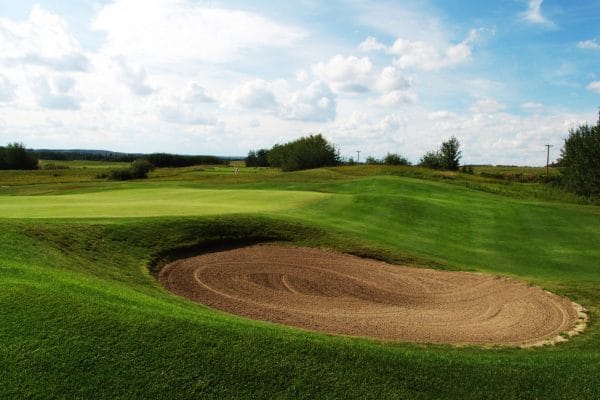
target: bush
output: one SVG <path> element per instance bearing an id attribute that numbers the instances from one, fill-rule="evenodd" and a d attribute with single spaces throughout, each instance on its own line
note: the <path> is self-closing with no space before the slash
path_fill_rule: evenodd
<path id="1" fill-rule="evenodd" d="M 440 154 L 436 151 L 429 151 L 422 156 L 419 165 L 427 168 L 436 169 L 441 169 L 442 167 L 442 162 Z"/>
<path id="2" fill-rule="evenodd" d="M 382 160 L 380 160 L 374 157 L 370 156 L 369 155 L 366 159 L 365 163 L 371 165 L 379 165 L 383 163 Z"/>
<path id="3" fill-rule="evenodd" d="M 275 167 L 280 168 L 284 171 L 291 171 L 339 165 L 341 161 L 339 154 L 334 145 L 329 143 L 321 134 L 307 136 L 282 145 L 276 144 L 268 151 L 267 157 L 269 165 Z"/>
<path id="4" fill-rule="evenodd" d="M 139 179 L 143 179 L 147 178 L 148 173 L 155 169 L 154 165 L 145 159 L 138 159 L 131 164 L 130 168 L 126 169 L 114 170 L 109 173 L 108 178 L 112 180 L 124 180 Z"/>
<path id="5" fill-rule="evenodd" d="M 562 182 L 567 189 L 583 196 L 594 197 L 600 196 L 600 120 L 598 125 L 594 127 L 586 125 L 581 126 L 575 130 L 571 129 L 562 149 L 561 150 L 561 158 L 559 162 L 562 175 Z"/>
<path id="6" fill-rule="evenodd" d="M 459 149 L 460 145 L 457 139 L 453 136 L 447 141 L 443 142 L 439 150 L 435 151 L 430 151 L 423 155 L 420 161 L 419 165 L 425 167 L 433 169 L 443 169 L 455 171 L 459 169 L 459 161 L 461 157 L 461 152 Z"/>
<path id="7" fill-rule="evenodd" d="M 30 170 L 38 168 L 38 158 L 31 152 L 27 150 L 23 144 L 15 142 L 4 147 L 0 147 L 0 169 L 13 169 Z"/>
<path id="8" fill-rule="evenodd" d="M 404 157 L 398 154 L 394 153 L 389 153 L 385 156 L 383 160 L 383 164 L 390 165 L 401 165 L 406 166 L 410 165 L 410 162 Z"/>
<path id="9" fill-rule="evenodd" d="M 461 152 L 459 149 L 460 145 L 457 139 L 453 135 L 449 140 L 442 143 L 439 153 L 442 167 L 443 169 L 455 171 L 459 169 L 459 161 L 461 157 Z"/>
<path id="10" fill-rule="evenodd" d="M 256 151 L 253 150 L 249 151 L 248 155 L 245 160 L 246 167 L 269 167 L 268 154 L 269 151 L 266 149 L 260 149 Z"/>

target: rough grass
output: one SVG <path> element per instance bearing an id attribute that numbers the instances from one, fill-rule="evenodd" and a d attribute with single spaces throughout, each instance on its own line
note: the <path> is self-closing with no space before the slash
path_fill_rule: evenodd
<path id="1" fill-rule="evenodd" d="M 143 190 L 160 191 L 233 189 L 251 202 L 255 189 L 284 190 L 280 195 L 294 197 L 290 190 L 311 190 L 330 194 L 318 202 L 293 204 L 295 208 L 260 209 L 229 216 L 174 216 L 168 204 L 159 217 L 103 218 L 95 213 L 93 219 L 0 219 L 0 398 L 507 398 L 600 399 L 600 331 L 596 322 L 600 314 L 600 208 L 541 199 L 525 189 L 516 197 L 475 190 L 451 179 L 430 177 L 425 180 L 359 169 L 327 169 L 294 174 L 248 173 L 249 179 L 235 181 L 228 174 L 220 183 L 209 174 L 194 179 L 152 180 L 125 184 L 99 183 L 29 185 L 11 193 L 62 193 L 61 196 L 31 196 L 41 198 L 73 196 L 77 199 L 102 198 L 104 207 L 122 208 L 128 201 L 141 201 Z M 267 323 L 252 321 L 218 312 L 173 296 L 157 284 L 149 269 L 176 255 L 222 241 L 282 240 L 310 246 L 323 246 L 402 263 L 510 274 L 570 296 L 590 309 L 592 321 L 586 333 L 559 346 L 531 350 L 380 343 L 307 332 Z M 0 196 L 0 201 L 24 200 L 16 196 Z M 107 205 L 112 192 L 120 201 Z"/>

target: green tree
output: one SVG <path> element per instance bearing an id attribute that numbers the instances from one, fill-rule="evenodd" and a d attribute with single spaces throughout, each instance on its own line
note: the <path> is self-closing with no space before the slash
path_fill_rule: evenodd
<path id="1" fill-rule="evenodd" d="M 455 171 L 459 169 L 459 161 L 461 157 L 461 152 L 459 149 L 460 145 L 458 140 L 453 136 L 448 140 L 443 142 L 439 151 L 440 158 L 441 164 L 443 169 Z"/>
<path id="2" fill-rule="evenodd" d="M 442 169 L 442 160 L 439 151 L 427 151 L 421 158 L 419 164 L 420 166 L 433 169 Z"/>
<path id="3" fill-rule="evenodd" d="M 600 121 L 595 127 L 586 125 L 580 126 L 576 130 L 571 129 L 562 149 L 559 164 L 561 168 L 562 176 L 562 181 L 567 189 L 584 196 L 592 197 L 600 195 Z"/>
<path id="4" fill-rule="evenodd" d="M 404 157 L 399 154 L 395 153 L 388 153 L 384 159 L 383 158 L 383 163 L 387 165 L 401 165 L 406 166 L 410 165 L 410 162 Z"/>
<path id="5" fill-rule="evenodd" d="M 6 147 L 0 147 L 0 169 L 18 169 L 29 170 L 38 168 L 38 159 L 36 155 L 30 151 L 28 151 L 22 143 L 15 142 L 7 145 Z"/>
<path id="6" fill-rule="evenodd" d="M 424 155 L 421 158 L 419 165 L 425 167 L 435 169 L 442 169 L 455 171 L 459 169 L 459 161 L 461 157 L 461 152 L 459 149 L 460 145 L 458 140 L 453 135 L 450 139 L 442 143 L 441 147 L 436 151 L 429 151 Z"/>
<path id="7" fill-rule="evenodd" d="M 303 137 L 291 142 L 286 143 L 282 145 L 278 144 L 274 145 L 268 152 L 267 157 L 268 161 L 271 166 L 280 168 L 284 171 L 291 171 L 338 165 L 341 161 L 339 153 L 333 144 L 330 143 L 320 134 Z"/>

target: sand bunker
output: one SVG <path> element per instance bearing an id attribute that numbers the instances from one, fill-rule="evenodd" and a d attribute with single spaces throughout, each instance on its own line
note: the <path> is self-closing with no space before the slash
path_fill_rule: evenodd
<path id="1" fill-rule="evenodd" d="M 477 273 L 453 272 L 398 266 L 325 250 L 267 245 L 257 245 L 206 254 L 174 262 L 161 270 L 159 280 L 163 285 L 176 294 L 227 312 L 255 319 L 270 321 L 323 332 L 390 340 L 461 344 L 494 344 L 524 346 L 556 341 L 561 333 L 572 331 L 586 317 L 574 302 L 543 290 L 512 279 Z"/>

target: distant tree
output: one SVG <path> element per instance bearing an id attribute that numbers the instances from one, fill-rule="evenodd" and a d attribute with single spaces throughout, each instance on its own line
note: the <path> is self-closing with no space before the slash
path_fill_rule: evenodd
<path id="1" fill-rule="evenodd" d="M 254 167 L 259 166 L 256 164 L 258 164 L 256 152 L 254 150 L 250 150 L 245 160 L 245 163 L 246 167 Z"/>
<path id="2" fill-rule="evenodd" d="M 388 153 L 384 159 L 383 158 L 383 163 L 387 165 L 401 165 L 406 166 L 410 165 L 410 162 L 404 157 L 396 153 Z"/>
<path id="3" fill-rule="evenodd" d="M 260 149 L 255 151 L 253 150 L 249 151 L 248 155 L 245 160 L 246 167 L 269 167 L 270 165 L 268 159 L 268 154 L 269 150 L 265 149 Z"/>
<path id="4" fill-rule="evenodd" d="M 291 171 L 337 165 L 340 164 L 341 160 L 339 153 L 333 144 L 330 143 L 320 134 L 300 138 L 282 145 L 277 144 L 268 151 L 267 157 L 268 161 L 271 166 L 280 168 L 284 171 Z"/>
<path id="5" fill-rule="evenodd" d="M 455 171 L 459 169 L 459 161 L 461 157 L 461 152 L 459 149 L 460 145 L 458 140 L 453 136 L 448 140 L 443 142 L 439 151 L 441 164 L 443 169 Z"/>
<path id="6" fill-rule="evenodd" d="M 429 151 L 424 155 L 421 158 L 419 165 L 425 167 L 435 169 L 442 169 L 455 171 L 459 169 L 459 161 L 461 157 L 461 152 L 459 149 L 460 145 L 458 140 L 454 136 L 442 143 L 441 147 L 436 151 Z"/>
<path id="7" fill-rule="evenodd" d="M 365 161 L 366 164 L 375 165 L 382 164 L 382 161 L 372 156 L 368 156 Z"/>
<path id="8" fill-rule="evenodd" d="M 112 172 L 108 175 L 108 179 L 117 180 L 144 179 L 147 178 L 148 173 L 155 169 L 154 165 L 149 161 L 145 159 L 138 159 L 131 163 L 130 168 L 111 171 Z"/>
<path id="9" fill-rule="evenodd" d="M 423 155 L 420 160 L 419 165 L 423 167 L 434 169 L 442 169 L 442 162 L 440 154 L 438 151 L 429 151 Z"/>
<path id="10" fill-rule="evenodd" d="M 6 147 L 0 147 L 0 169 L 16 169 L 29 170 L 38 168 L 38 157 L 32 152 L 27 150 L 23 144 L 15 142 L 7 145 Z"/>
<path id="11" fill-rule="evenodd" d="M 562 149 L 559 163 L 562 174 L 562 181 L 567 189 L 584 196 L 600 196 L 600 120 L 594 128 L 587 125 L 579 126 L 576 130 L 571 129 Z"/>

